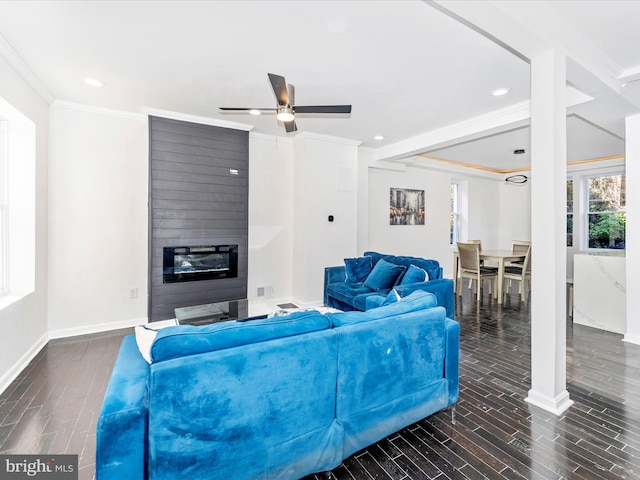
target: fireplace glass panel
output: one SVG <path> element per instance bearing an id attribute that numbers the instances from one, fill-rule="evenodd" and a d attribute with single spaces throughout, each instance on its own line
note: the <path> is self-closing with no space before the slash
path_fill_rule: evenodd
<path id="1" fill-rule="evenodd" d="M 212 245 L 208 246 L 193 246 L 163 247 L 163 283 L 169 283 L 231 278 L 237 278 L 237 245 Z"/>

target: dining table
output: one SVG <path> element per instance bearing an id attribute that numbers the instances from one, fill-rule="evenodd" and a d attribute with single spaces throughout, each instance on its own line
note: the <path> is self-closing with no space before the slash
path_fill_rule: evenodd
<path id="1" fill-rule="evenodd" d="M 480 253 L 480 260 L 491 263 L 496 263 L 498 270 L 497 303 L 503 304 L 504 272 L 505 264 L 510 262 L 523 261 L 527 254 L 518 254 L 509 249 L 486 250 L 482 249 Z M 453 277 L 454 285 L 454 292 L 457 292 L 457 286 L 459 271 L 459 254 L 457 250 L 453 251 L 454 259 Z"/>

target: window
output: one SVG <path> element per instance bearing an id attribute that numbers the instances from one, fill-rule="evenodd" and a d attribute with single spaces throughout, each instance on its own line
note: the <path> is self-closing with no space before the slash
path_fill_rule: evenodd
<path id="1" fill-rule="evenodd" d="M 7 214 L 8 210 L 7 199 L 7 189 L 8 185 L 7 178 L 7 121 L 0 116 L 0 296 L 8 292 L 8 284 L 7 245 L 8 241 L 7 234 Z"/>
<path id="2" fill-rule="evenodd" d="M 0 96 L 0 283 L 0 310 L 14 302 L 35 291 L 35 206 L 36 124 Z"/>
<path id="3" fill-rule="evenodd" d="M 458 241 L 459 235 L 459 220 L 460 214 L 459 189 L 459 185 L 456 183 L 451 183 L 450 188 L 450 244 L 453 245 Z"/>
<path id="4" fill-rule="evenodd" d="M 588 181 L 588 208 L 587 217 L 588 233 L 587 244 L 589 248 L 608 249 L 625 249 L 626 209 L 626 183 L 624 174 L 590 177 Z"/>
<path id="5" fill-rule="evenodd" d="M 573 180 L 567 180 L 567 220 L 566 243 L 567 247 L 573 247 Z"/>

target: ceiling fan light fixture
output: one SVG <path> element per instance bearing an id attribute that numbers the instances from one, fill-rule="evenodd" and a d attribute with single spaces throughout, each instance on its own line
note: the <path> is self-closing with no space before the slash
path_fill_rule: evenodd
<path id="1" fill-rule="evenodd" d="M 294 120 L 294 116 L 292 108 L 288 106 L 279 106 L 278 108 L 278 112 L 276 116 L 277 119 L 283 122 L 289 122 Z"/>

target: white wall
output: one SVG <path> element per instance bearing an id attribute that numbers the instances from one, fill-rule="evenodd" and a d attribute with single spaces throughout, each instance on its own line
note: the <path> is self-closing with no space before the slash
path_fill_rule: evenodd
<path id="1" fill-rule="evenodd" d="M 369 229 L 368 250 L 397 255 L 409 255 L 438 260 L 443 268 L 445 276 L 452 276 L 452 251 L 449 243 L 450 195 L 451 174 L 420 168 L 408 167 L 405 172 L 374 168 L 369 169 L 368 225 Z M 392 187 L 425 190 L 425 225 L 402 226 L 389 224 L 389 189 Z"/>
<path id="2" fill-rule="evenodd" d="M 121 116 L 115 113 L 88 111 L 53 106 L 51 110 L 51 130 L 49 186 L 49 328 L 56 337 L 145 322 L 147 315 L 148 213 L 148 167 L 147 122 L 145 116 Z M 137 298 L 130 298 L 131 289 L 137 289 Z"/>
<path id="3" fill-rule="evenodd" d="M 293 248 L 293 302 L 300 305 L 321 304 L 323 293 L 324 267 L 343 264 L 344 257 L 356 255 L 357 231 L 357 167 L 358 155 L 356 143 L 317 135 L 299 134 L 295 142 L 293 214 L 294 227 Z M 329 214 L 334 216 L 334 222 L 327 221 Z"/>
<path id="4" fill-rule="evenodd" d="M 470 177 L 467 181 L 467 211 L 463 213 L 463 223 L 467 224 L 466 238 L 461 232 L 461 240 L 476 239 L 482 240 L 482 249 L 496 249 L 500 248 L 502 236 L 501 223 L 507 222 L 511 219 L 501 219 L 499 215 L 500 203 L 500 184 L 497 180 L 475 177 Z M 511 248 L 510 238 L 507 248 Z"/>
<path id="5" fill-rule="evenodd" d="M 0 311 L 0 392 L 4 389 L 46 341 L 47 329 L 47 274 L 47 173 L 49 128 L 48 105 L 13 69 L 4 59 L 0 56 L 0 96 L 36 124 L 35 205 L 36 209 L 35 220 L 35 291 Z"/>
<path id="6" fill-rule="evenodd" d="M 512 249 L 512 240 L 525 240 L 529 241 L 531 238 L 531 194 L 530 181 L 523 184 L 513 184 L 502 181 L 499 185 L 499 202 L 497 216 L 499 220 L 500 224 L 499 228 L 500 234 L 496 248 L 503 249 Z"/>
<path id="7" fill-rule="evenodd" d="M 458 171 L 452 173 L 425 167 L 407 166 L 405 171 L 384 168 L 384 163 L 369 162 L 367 166 L 360 167 L 368 170 L 368 195 L 366 219 L 359 219 L 362 228 L 366 221 L 368 236 L 366 249 L 386 253 L 418 256 L 438 260 L 443 268 L 445 277 L 452 277 L 452 247 L 449 243 L 450 207 L 450 185 L 454 180 L 461 188 L 460 240 L 481 239 L 485 249 L 510 249 L 513 240 L 530 240 L 530 189 L 528 185 L 516 186 L 507 184 L 500 178 L 486 178 L 475 175 L 466 175 Z M 405 226 L 389 225 L 388 211 L 389 205 L 389 191 L 391 187 L 424 189 L 426 196 L 426 217 L 424 226 Z"/>
<path id="8" fill-rule="evenodd" d="M 292 294 L 293 234 L 293 173 L 294 159 L 293 142 L 289 139 L 276 139 L 276 137 L 250 133 L 249 148 L 249 221 L 248 298 L 257 297 L 257 288 L 263 288 L 265 296 L 272 303 L 290 302 Z"/>

